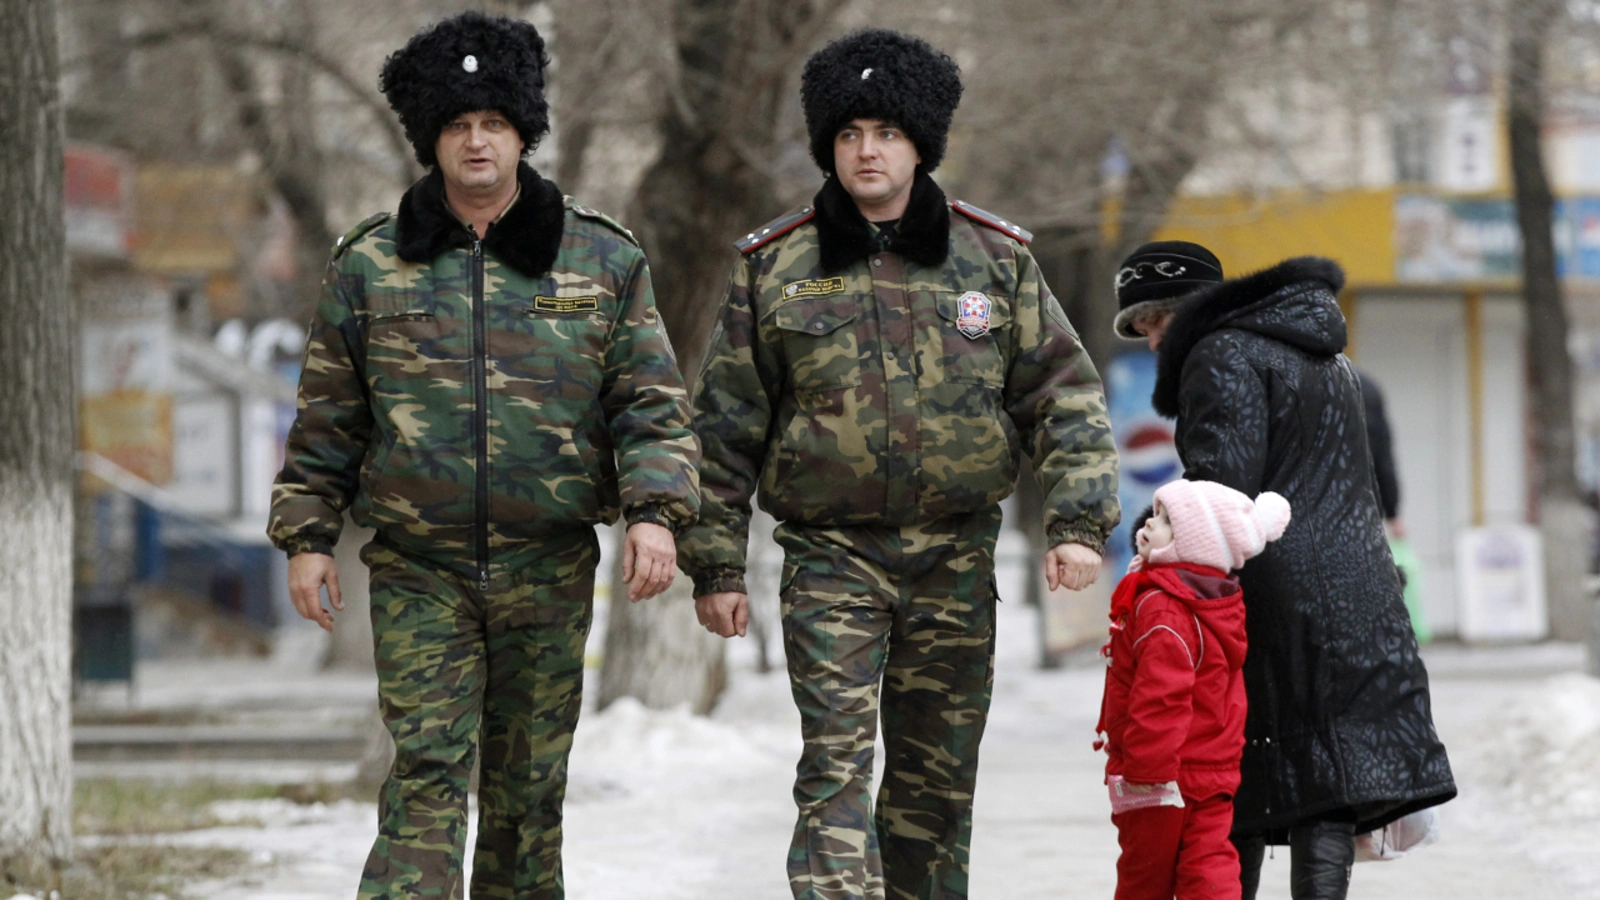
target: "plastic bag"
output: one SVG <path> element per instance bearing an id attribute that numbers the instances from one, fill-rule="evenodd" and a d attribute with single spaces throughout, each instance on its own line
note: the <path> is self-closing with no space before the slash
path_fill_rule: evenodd
<path id="1" fill-rule="evenodd" d="M 1388 861 L 1400 858 L 1438 840 L 1441 832 L 1435 808 L 1428 808 L 1407 815 L 1389 824 L 1382 829 L 1355 836 L 1355 861 Z"/>
<path id="2" fill-rule="evenodd" d="M 1431 640 L 1431 632 L 1423 605 L 1421 580 L 1423 575 L 1422 565 L 1406 538 L 1389 538 L 1389 545 L 1396 564 L 1404 576 L 1403 597 L 1418 644 L 1428 644 Z"/>
<path id="3" fill-rule="evenodd" d="M 1184 807 L 1184 802 L 1176 781 L 1159 784 L 1137 784 L 1126 782 L 1122 775 L 1110 775 L 1106 781 L 1114 815 L 1134 810 L 1163 806 Z"/>

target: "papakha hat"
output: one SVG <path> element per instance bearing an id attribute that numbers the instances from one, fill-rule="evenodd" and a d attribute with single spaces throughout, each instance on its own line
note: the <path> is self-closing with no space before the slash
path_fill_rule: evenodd
<path id="1" fill-rule="evenodd" d="M 531 152 L 549 129 L 549 108 L 544 95 L 544 70 L 549 61 L 543 39 L 529 22 L 470 11 L 442 21 L 417 33 L 404 47 L 388 57 L 380 73 L 379 86 L 401 122 L 418 162 L 429 169 L 437 164 L 436 144 L 443 127 L 465 112 L 494 110 L 506 117 L 525 145 L 524 152 Z"/>
<path id="2" fill-rule="evenodd" d="M 834 138 L 843 126 L 856 119 L 879 119 L 903 129 L 919 151 L 923 171 L 935 170 L 944 156 L 949 128 L 963 91 L 958 64 L 917 36 L 884 29 L 868 29 L 853 32 L 826 45 L 807 60 L 802 76 L 801 97 L 813 159 L 824 172 L 834 173 Z"/>

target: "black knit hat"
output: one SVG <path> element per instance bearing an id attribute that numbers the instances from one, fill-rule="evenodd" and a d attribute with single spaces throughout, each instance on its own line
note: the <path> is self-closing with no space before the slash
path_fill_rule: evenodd
<path id="1" fill-rule="evenodd" d="M 856 119 L 879 119 L 903 128 L 918 150 L 923 170 L 931 173 L 942 161 L 952 117 L 963 92 L 957 63 L 920 38 L 891 30 L 866 29 L 838 38 L 808 58 L 802 77 L 801 96 L 813 160 L 828 174 L 834 171 L 834 138 L 843 126 Z"/>
<path id="2" fill-rule="evenodd" d="M 418 32 L 404 47 L 387 58 L 380 74 L 379 87 L 398 116 L 419 163 L 428 168 L 437 165 L 436 144 L 443 127 L 465 112 L 494 110 L 506 117 L 530 153 L 549 129 L 549 110 L 544 95 L 544 69 L 549 60 L 537 29 L 528 22 L 468 11 Z"/>
<path id="3" fill-rule="evenodd" d="M 1124 260 L 1116 276 L 1115 289 L 1120 309 L 1114 320 L 1115 331 L 1121 338 L 1140 339 L 1141 335 L 1131 327 L 1137 319 L 1174 310 L 1186 296 L 1201 288 L 1224 280 L 1221 264 L 1213 253 L 1200 245 L 1182 241 L 1147 242 Z"/>

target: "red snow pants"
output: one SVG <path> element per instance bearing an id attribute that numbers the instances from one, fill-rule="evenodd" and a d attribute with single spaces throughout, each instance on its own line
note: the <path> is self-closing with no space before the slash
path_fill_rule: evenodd
<path id="1" fill-rule="evenodd" d="M 1165 806 L 1134 810 L 1111 816 L 1118 829 L 1121 854 L 1117 863 L 1118 880 L 1114 900 L 1241 900 L 1240 867 L 1237 852 L 1229 839 L 1233 812 L 1231 796 L 1221 794 L 1199 800 L 1184 795 L 1184 808 Z"/>

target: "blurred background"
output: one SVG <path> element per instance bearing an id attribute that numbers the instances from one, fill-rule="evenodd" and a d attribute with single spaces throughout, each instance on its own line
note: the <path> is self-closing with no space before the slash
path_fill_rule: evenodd
<path id="1" fill-rule="evenodd" d="M 1154 354 L 1111 335 L 1116 264 L 1145 240 L 1190 239 L 1213 249 L 1231 277 L 1311 253 L 1343 264 L 1350 358 L 1383 391 L 1400 495 L 1390 521 L 1418 634 L 1462 645 L 1592 641 L 1600 446 L 1600 4 L 1586 0 L 1118 0 L 500 0 L 56 0 L 78 444 L 73 577 L 75 744 L 81 777 L 203 760 L 294 763 L 278 780 L 348 782 L 383 770 L 383 734 L 371 724 L 371 652 L 354 527 L 339 548 L 349 606 L 331 637 L 298 619 L 286 595 L 283 558 L 265 540 L 269 486 L 281 463 L 307 322 L 334 238 L 375 211 L 389 210 L 421 171 L 375 84 L 383 59 L 422 26 L 469 7 L 533 20 L 550 43 L 553 127 L 531 161 L 564 190 L 632 227 L 649 253 L 661 309 L 686 373 L 696 372 L 740 234 L 810 199 L 821 179 L 809 157 L 796 84 L 805 56 L 836 35 L 866 25 L 913 30 L 956 58 L 967 86 L 938 179 L 947 192 L 1031 229 L 1042 269 L 1105 377 L 1123 464 L 1124 509 L 1140 510 L 1156 486 L 1180 474 L 1170 424 L 1149 410 Z M 783 668 L 776 618 L 777 551 L 767 522 L 752 539 L 756 639 L 724 644 L 695 625 L 683 577 L 663 602 L 610 605 L 604 577 L 591 653 L 596 707 L 628 697 L 648 708 L 712 712 L 745 675 Z M 1025 478 L 1001 544 L 1002 596 L 1031 610 L 1018 651 L 1030 668 L 1073 664 L 1103 640 L 1105 600 L 1126 557 L 1126 534 L 1095 589 L 1051 594 L 1039 583 L 1038 493 Z"/>

